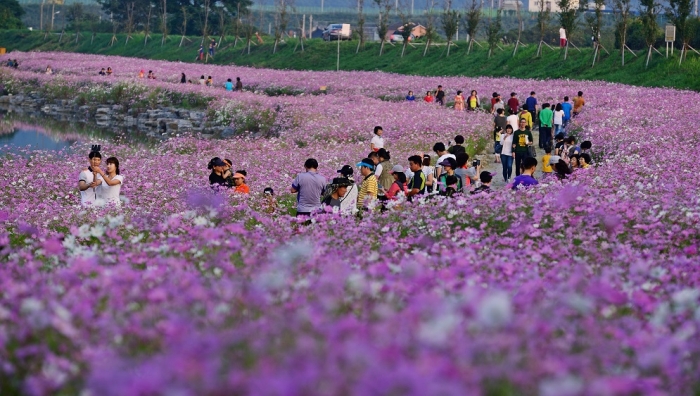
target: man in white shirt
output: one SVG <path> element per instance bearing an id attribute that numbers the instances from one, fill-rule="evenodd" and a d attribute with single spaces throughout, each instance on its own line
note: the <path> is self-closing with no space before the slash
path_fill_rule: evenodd
<path id="1" fill-rule="evenodd" d="M 442 166 L 438 165 L 441 163 L 447 158 L 451 158 L 456 160 L 456 156 L 448 152 L 443 142 L 437 142 L 433 147 L 433 151 L 439 156 L 437 163 L 435 167 L 435 173 L 434 178 L 437 180 L 444 170 Z"/>
<path id="2" fill-rule="evenodd" d="M 508 125 L 512 126 L 514 131 L 519 129 L 519 115 L 517 114 L 512 114 L 507 117 L 506 121 Z"/>
<path id="3" fill-rule="evenodd" d="M 564 27 L 563 26 L 559 29 L 560 41 L 560 47 L 563 48 L 566 46 L 567 42 L 566 31 Z"/>
<path id="4" fill-rule="evenodd" d="M 99 150 L 99 146 L 93 146 L 93 150 L 89 154 L 89 167 L 81 171 L 79 175 L 79 182 L 78 186 L 81 196 L 81 204 L 86 205 L 91 205 L 95 203 L 96 197 L 96 187 L 101 184 L 101 180 L 95 177 L 95 169 L 99 168 L 102 159 Z"/>

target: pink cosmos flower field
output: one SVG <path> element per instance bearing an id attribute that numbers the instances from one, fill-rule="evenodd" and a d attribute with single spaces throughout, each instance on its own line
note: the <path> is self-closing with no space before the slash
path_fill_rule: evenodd
<path id="1" fill-rule="evenodd" d="M 224 140 L 183 134 L 153 146 L 136 146 L 109 140 L 101 141 L 103 155 L 119 157 L 124 178 L 122 208 L 81 208 L 76 185 L 92 142 L 76 144 L 70 151 L 2 154 L 0 166 L 0 394 L 176 395 L 695 395 L 700 389 L 700 183 L 700 164 L 692 153 L 700 139 L 690 115 L 700 113 L 700 93 L 592 82 L 417 77 L 365 72 L 296 72 L 59 53 L 13 53 L 3 57 L 19 58 L 20 70 L 0 70 L 0 83 L 17 95 L 37 92 L 57 98 L 62 89 L 77 95 L 111 95 L 115 86 L 132 87 L 134 107 L 143 106 L 141 99 L 157 91 L 162 101 L 187 95 L 205 99 L 208 120 L 238 127 L 266 108 L 277 114 L 269 138 L 245 133 Z M 407 166 L 407 157 L 462 133 L 473 146 L 490 147 L 490 115 L 460 112 L 427 104 L 381 100 L 413 90 L 418 96 L 442 83 L 451 98 L 457 90 L 477 89 L 482 97 L 516 92 L 522 100 L 534 89 L 540 101 L 558 102 L 583 90 L 587 106 L 568 130 L 593 143 L 594 166 L 561 183 L 547 180 L 524 192 L 499 189 L 491 195 L 423 199 L 359 219 L 328 213 L 303 226 L 289 216 L 294 198 L 286 192 L 308 156 L 319 159 L 321 174 L 330 179 L 343 164 L 354 164 L 367 155 L 373 126 L 383 125 L 392 163 Z M 206 163 L 214 156 L 232 159 L 235 169 L 247 169 L 251 196 L 212 193 L 208 187 Z M 182 71 L 189 76 L 213 75 L 217 87 L 178 84 Z M 219 82 L 239 76 L 251 91 L 226 93 Z M 261 193 L 269 185 L 276 190 L 279 207 L 271 214 Z M 136 78 L 139 69 L 155 71 L 155 82 Z M 100 67 L 113 67 L 113 77 L 96 76 Z M 282 88 L 295 96 L 270 96 L 271 90 Z M 321 85 L 329 87 L 326 95 L 316 92 Z M 56 74 L 42 74 L 49 63 Z"/>

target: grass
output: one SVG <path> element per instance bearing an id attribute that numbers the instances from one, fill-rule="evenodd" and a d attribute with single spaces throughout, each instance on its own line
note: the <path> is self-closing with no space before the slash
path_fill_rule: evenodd
<path id="1" fill-rule="evenodd" d="M 582 52 L 570 48 L 568 59 L 564 60 L 562 50 L 543 48 L 543 57 L 536 57 L 537 46 L 531 45 L 520 49 L 515 57 L 511 56 L 513 47 L 505 47 L 505 51 L 496 50 L 491 59 L 487 57 L 488 49 L 477 48 L 467 55 L 464 41 L 451 49 L 450 57 L 446 56 L 444 44 L 429 49 L 427 56 L 423 57 L 424 44 L 417 43 L 415 48 L 408 47 L 405 56 L 401 57 L 402 46 L 385 44 L 385 53 L 379 57 L 379 43 L 367 43 L 363 50 L 356 54 L 357 41 L 340 44 L 340 70 L 382 71 L 424 76 L 506 76 L 520 78 L 564 78 L 586 80 L 599 80 L 654 87 L 670 87 L 700 91 L 700 56 L 691 52 L 681 66 L 678 65 L 678 50 L 668 59 L 654 53 L 648 67 L 645 67 L 646 53 L 637 50 L 638 58 L 626 53 L 626 65 L 622 68 L 619 50 L 614 50 L 610 55 L 604 54 L 593 68 L 591 64 L 593 57 L 591 48 L 582 48 Z M 194 62 L 201 38 L 191 38 L 179 48 L 180 36 L 173 35 L 161 47 L 161 34 L 154 34 L 144 46 L 144 34 L 137 34 L 125 45 L 125 34 L 118 35 L 119 42 L 110 46 L 111 34 L 98 33 L 91 44 L 91 32 L 84 32 L 75 44 L 75 33 L 67 33 L 59 43 L 59 35 L 51 35 L 45 41 L 43 33 L 23 30 L 0 30 L 0 46 L 11 50 L 30 51 L 62 51 Z M 301 70 L 336 70 L 337 42 L 328 43 L 317 39 L 305 41 L 305 51 L 301 52 L 297 39 L 290 39 L 279 45 L 277 53 L 272 55 L 273 44 L 267 36 L 264 45 L 252 45 L 250 55 L 244 53 L 244 44 L 240 41 L 234 49 L 234 38 L 227 38 L 217 51 L 216 58 L 209 63 Z"/>

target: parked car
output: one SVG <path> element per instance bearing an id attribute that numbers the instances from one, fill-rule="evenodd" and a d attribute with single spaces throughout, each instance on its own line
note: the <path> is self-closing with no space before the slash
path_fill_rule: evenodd
<path id="1" fill-rule="evenodd" d="M 338 40 L 351 40 L 352 33 L 351 31 L 350 24 L 329 24 L 323 32 L 323 38 L 325 41 Z"/>
<path id="2" fill-rule="evenodd" d="M 400 31 L 396 30 L 390 37 L 390 42 L 396 42 L 401 43 L 405 40 L 404 39 Z M 415 40 L 415 36 L 411 33 L 407 41 L 411 42 Z"/>

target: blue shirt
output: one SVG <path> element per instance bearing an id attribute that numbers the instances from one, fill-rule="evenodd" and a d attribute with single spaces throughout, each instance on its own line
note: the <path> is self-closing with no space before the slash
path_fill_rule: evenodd
<path id="1" fill-rule="evenodd" d="M 529 111 L 534 114 L 535 110 L 536 110 L 537 100 L 535 97 L 531 96 L 526 99 L 526 106 L 528 110 Z"/>
<path id="2" fill-rule="evenodd" d="M 561 105 L 564 112 L 564 116 L 563 118 L 564 120 L 568 120 L 571 118 L 572 104 L 569 102 L 563 102 Z"/>
<path id="3" fill-rule="evenodd" d="M 409 101 L 415 101 L 415 96 L 413 95 L 408 95 L 407 97 L 406 95 L 406 100 Z"/>
<path id="4" fill-rule="evenodd" d="M 225 88 L 227 91 L 231 91 L 233 90 L 233 86 L 232 82 L 228 81 L 225 84 Z"/>
<path id="5" fill-rule="evenodd" d="M 298 174 L 293 182 L 292 186 L 297 192 L 297 211 L 305 213 L 312 212 L 321 207 L 321 196 L 326 185 L 326 179 L 322 176 L 315 172 L 308 171 L 303 173 Z"/>
<path id="6" fill-rule="evenodd" d="M 514 190 L 518 190 L 520 185 L 521 186 L 526 187 L 533 186 L 538 184 L 538 181 L 531 176 L 526 174 L 522 174 L 514 178 L 514 182 L 512 188 Z"/>

